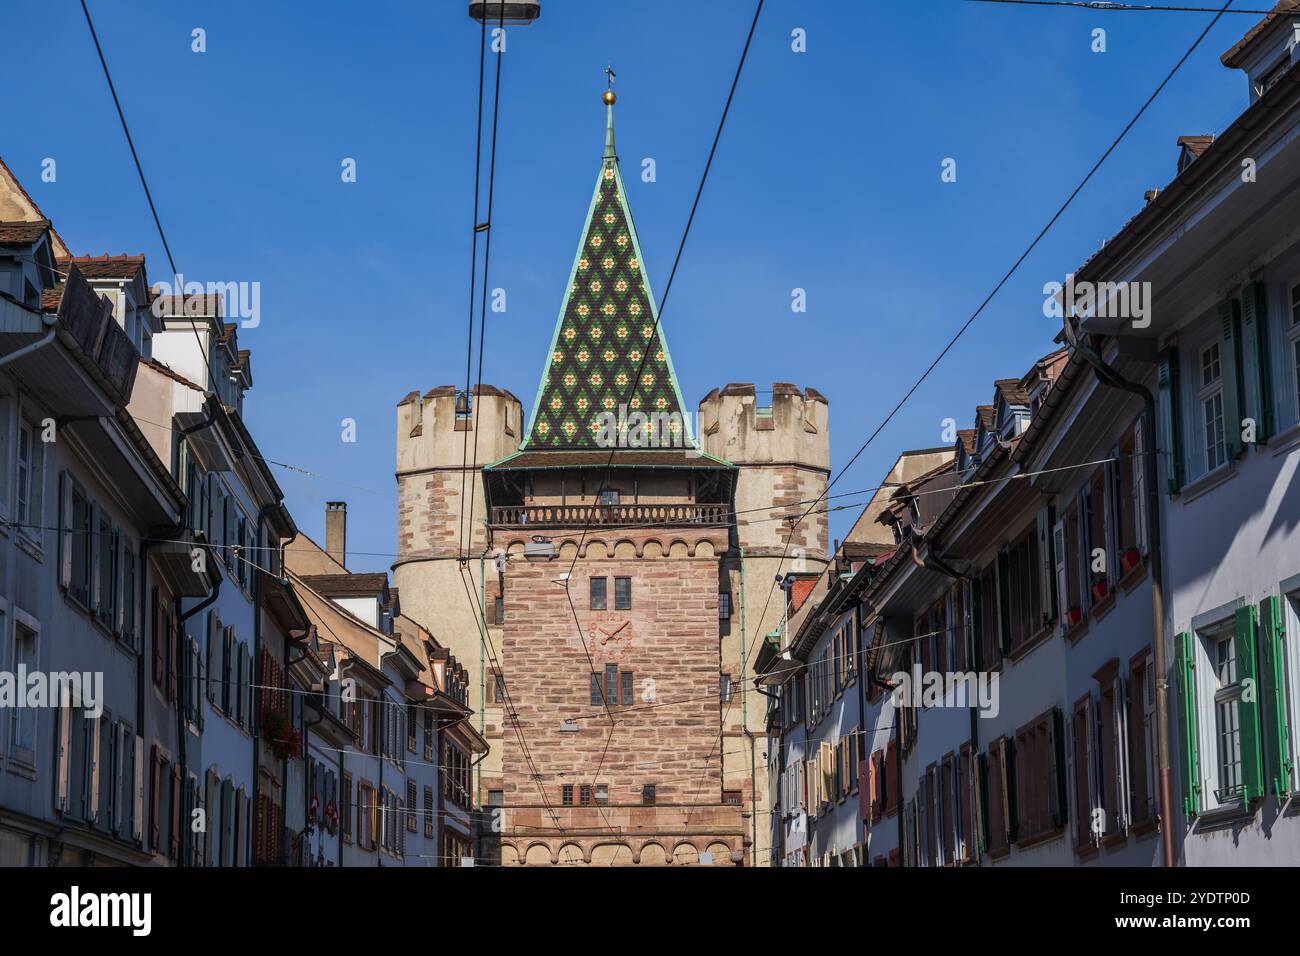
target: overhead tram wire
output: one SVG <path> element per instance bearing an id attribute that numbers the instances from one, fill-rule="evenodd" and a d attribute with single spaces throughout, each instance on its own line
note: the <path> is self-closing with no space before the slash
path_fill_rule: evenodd
<path id="1" fill-rule="evenodd" d="M 487 221 L 481 295 L 479 313 L 479 336 L 477 382 L 474 393 L 467 398 L 472 405 L 473 420 L 472 427 L 474 435 L 471 463 L 474 473 L 471 479 L 468 514 L 469 532 L 465 546 L 466 554 L 473 543 L 473 509 L 478 481 L 477 449 L 479 430 L 479 414 L 483 375 L 485 334 L 487 314 L 487 298 L 493 223 L 495 172 L 501 79 L 501 65 L 505 57 L 502 51 L 497 53 L 489 166 Z M 504 32 L 504 0 L 500 0 L 498 28 Z M 462 477 L 466 474 L 466 469 L 462 466 Z"/>
<path id="2" fill-rule="evenodd" d="M 1015 6 L 1026 6 L 1072 8 L 1093 12 L 1150 12 L 1227 13 L 1265 16 L 1278 12 L 1271 9 L 1253 9 L 1237 8 L 1221 11 L 1213 7 L 1152 4 L 1114 3 L 1103 0 L 966 0 L 966 2 Z"/>
<path id="3" fill-rule="evenodd" d="M 471 262 L 465 381 L 465 394 L 468 401 L 472 361 L 477 260 L 478 254 L 479 212 L 482 142 L 482 128 L 486 43 L 486 16 L 481 20 L 477 112 L 473 209 L 471 227 Z M 462 511 L 459 519 L 458 536 L 458 555 L 461 561 L 467 560 L 464 529 L 467 515 Z M 462 456 L 460 502 L 465 500 L 466 465 L 468 446 L 468 435 L 464 434 L 462 442 Z"/>
<path id="4" fill-rule="evenodd" d="M 782 567 L 786 561 L 795 530 L 866 450 L 951 350 L 1069 207 L 1194 52 L 1232 4 L 1233 0 L 1227 0 L 1196 38 L 1065 200 L 970 316 L 963 323 L 943 348 L 881 422 L 804 513 L 791 526 L 762 612 L 757 619 L 755 633 L 748 646 L 748 651 L 752 652 L 762 632 L 762 625 Z M 720 743 L 724 732 L 726 711 L 716 740 Z"/>
<path id="5" fill-rule="evenodd" d="M 171 270 L 173 279 L 178 279 L 180 275 L 164 230 L 118 95 L 94 24 L 86 0 L 79 0 L 123 131 Z M 228 411 L 220 393 L 210 359 L 205 349 L 196 324 L 192 322 L 191 327 L 204 362 L 208 380 L 212 387 L 212 394 L 223 417 L 228 419 Z M 184 302 L 183 289 L 175 289 L 175 297 Z"/>

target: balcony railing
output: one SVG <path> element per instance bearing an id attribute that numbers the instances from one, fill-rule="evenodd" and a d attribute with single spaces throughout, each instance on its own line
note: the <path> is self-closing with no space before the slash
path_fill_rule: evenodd
<path id="1" fill-rule="evenodd" d="M 610 505 L 567 504 L 563 505 L 535 505 L 492 507 L 491 521 L 494 526 L 510 528 L 551 528 L 591 526 L 671 526 L 692 525 L 715 526 L 728 524 L 730 510 L 727 504 L 630 504 Z"/>

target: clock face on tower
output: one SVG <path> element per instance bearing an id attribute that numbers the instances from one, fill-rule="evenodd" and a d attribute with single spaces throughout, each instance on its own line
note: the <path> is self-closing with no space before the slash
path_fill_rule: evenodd
<path id="1" fill-rule="evenodd" d="M 633 624 L 629 619 L 617 617 L 603 617 L 589 623 L 587 628 L 588 648 L 594 658 L 606 660 L 619 660 L 624 656 L 633 639 Z"/>

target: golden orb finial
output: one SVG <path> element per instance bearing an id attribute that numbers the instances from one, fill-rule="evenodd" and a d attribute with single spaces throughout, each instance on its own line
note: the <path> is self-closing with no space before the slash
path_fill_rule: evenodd
<path id="1" fill-rule="evenodd" d="M 612 106 L 618 101 L 615 93 L 612 89 L 608 89 L 602 94 L 602 99 L 605 105 Z"/>

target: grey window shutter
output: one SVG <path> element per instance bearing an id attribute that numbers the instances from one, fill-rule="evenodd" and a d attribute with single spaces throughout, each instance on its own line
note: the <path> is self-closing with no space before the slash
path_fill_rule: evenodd
<path id="1" fill-rule="evenodd" d="M 1238 302 L 1233 298 L 1220 304 L 1218 313 L 1221 327 L 1221 361 L 1224 414 L 1225 440 L 1229 458 L 1239 458 L 1242 452 L 1242 416 L 1240 360 L 1240 319 Z"/>
<path id="2" fill-rule="evenodd" d="M 1184 482 L 1184 464 L 1182 444 L 1179 374 L 1179 358 L 1176 348 L 1170 347 L 1161 354 L 1158 364 L 1158 383 L 1159 393 L 1161 441 L 1166 473 L 1167 492 L 1171 494 L 1178 493 Z"/>
<path id="3" fill-rule="evenodd" d="M 1266 441 L 1274 427 L 1273 397 L 1269 359 L 1267 310 L 1265 286 L 1262 282 L 1247 283 L 1242 292 L 1242 339 L 1244 362 L 1253 363 L 1255 373 L 1251 384 L 1248 406 L 1250 413 L 1256 417 L 1256 439 L 1261 442 Z"/>

